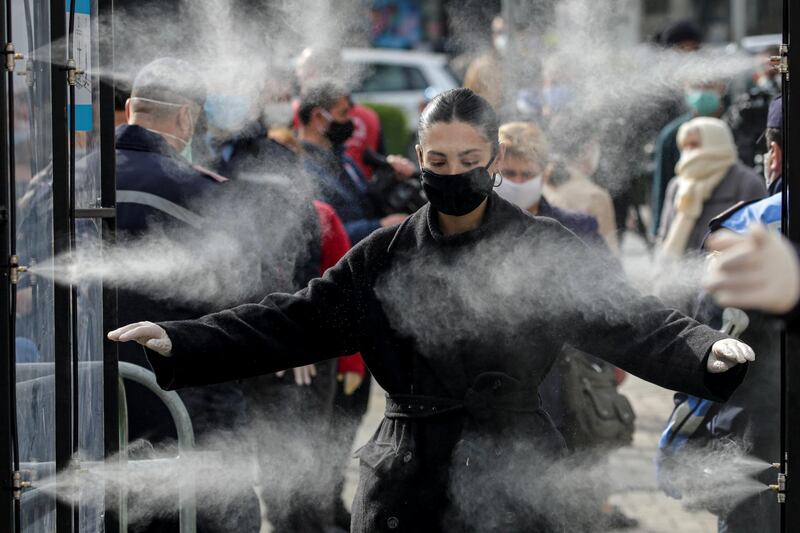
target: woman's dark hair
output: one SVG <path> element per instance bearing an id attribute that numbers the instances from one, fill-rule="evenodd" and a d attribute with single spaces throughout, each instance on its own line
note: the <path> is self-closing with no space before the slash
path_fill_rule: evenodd
<path id="1" fill-rule="evenodd" d="M 420 140 L 424 138 L 424 134 L 433 124 L 441 122 L 448 123 L 459 121 L 472 125 L 480 130 L 488 141 L 492 144 L 494 151 L 498 145 L 499 120 L 492 106 L 482 97 L 467 88 L 456 88 L 442 93 L 433 98 L 423 111 L 419 119 L 418 136 Z"/>

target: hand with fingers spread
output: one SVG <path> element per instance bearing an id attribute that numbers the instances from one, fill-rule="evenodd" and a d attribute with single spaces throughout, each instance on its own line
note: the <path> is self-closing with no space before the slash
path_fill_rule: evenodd
<path id="1" fill-rule="evenodd" d="M 312 380 L 317 375 L 316 366 L 313 364 L 303 366 L 294 368 L 293 373 L 296 384 L 300 386 L 306 385 L 306 386 L 311 384 Z M 282 377 L 285 373 L 285 371 L 278 371 L 275 376 Z"/>
<path id="2" fill-rule="evenodd" d="M 170 356 L 172 351 L 172 343 L 164 329 L 155 323 L 149 322 L 139 322 L 124 326 L 108 333 L 108 338 L 113 341 L 118 342 L 123 342 L 134 341 L 166 357 Z"/>
<path id="3" fill-rule="evenodd" d="M 706 248 L 720 253 L 712 260 L 704 281 L 705 289 L 711 293 L 720 306 L 760 310 L 775 314 L 783 314 L 792 310 L 800 299 L 800 269 L 797 253 L 788 240 L 776 233 L 768 231 L 763 225 L 755 225 L 750 228 L 747 234 L 738 234 L 724 230 L 711 235 L 707 241 Z"/>
<path id="4" fill-rule="evenodd" d="M 707 370 L 711 373 L 719 373 L 724 372 L 736 365 L 756 360 L 754 352 L 750 346 L 735 339 L 730 338 L 718 341 L 712 345 L 711 351 L 707 360 Z"/>

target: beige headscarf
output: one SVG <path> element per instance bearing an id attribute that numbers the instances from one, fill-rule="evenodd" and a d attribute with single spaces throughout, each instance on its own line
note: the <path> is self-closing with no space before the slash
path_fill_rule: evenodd
<path id="1" fill-rule="evenodd" d="M 706 117 L 699 117 L 686 122 L 679 128 L 677 136 L 678 146 L 682 146 L 687 134 L 693 130 L 698 131 L 701 147 L 696 149 L 682 150 L 681 156 L 675 167 L 677 179 L 677 188 L 674 200 L 675 215 L 662 245 L 661 253 L 666 256 L 680 257 L 685 251 L 688 240 L 703 209 L 704 204 L 723 179 L 730 168 L 737 160 L 738 155 L 731 131 L 725 122 L 716 118 Z"/>

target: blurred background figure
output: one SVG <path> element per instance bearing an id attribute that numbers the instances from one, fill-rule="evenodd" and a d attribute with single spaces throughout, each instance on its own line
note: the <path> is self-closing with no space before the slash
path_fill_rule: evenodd
<path id="1" fill-rule="evenodd" d="M 385 215 L 380 212 L 367 193 L 367 182 L 352 159 L 344 151 L 344 144 L 350 137 L 354 129 L 353 122 L 348 116 L 350 101 L 345 89 L 334 84 L 325 82 L 308 87 L 300 99 L 298 114 L 300 124 L 299 135 L 303 151 L 302 160 L 305 170 L 315 178 L 320 197 L 334 208 L 344 224 L 351 242 L 355 244 L 378 228 L 398 224 L 406 218 L 407 214 L 394 213 Z"/>
<path id="2" fill-rule="evenodd" d="M 691 85 L 686 88 L 684 96 L 684 112 L 665 126 L 659 133 L 655 142 L 654 155 L 654 168 L 651 192 L 651 207 L 653 218 L 652 231 L 657 235 L 661 220 L 667 186 L 674 173 L 675 166 L 681 156 L 677 141 L 678 130 L 685 123 L 695 117 L 719 117 L 725 112 L 725 105 L 723 97 L 725 93 L 725 85 L 721 83 Z"/>
<path id="3" fill-rule="evenodd" d="M 681 126 L 677 135 L 677 141 L 681 156 L 675 167 L 675 177 L 670 181 L 666 190 L 665 201 L 659 229 L 660 251 L 663 256 L 674 258 L 699 250 L 711 219 L 723 211 L 740 201 L 748 201 L 761 198 L 766 194 L 765 181 L 751 169 L 738 161 L 736 149 L 730 129 L 722 120 L 708 117 L 701 117 L 690 120 Z"/>
<path id="4" fill-rule="evenodd" d="M 682 52 L 690 52 L 697 51 L 700 47 L 703 41 L 702 30 L 691 20 L 683 19 L 675 22 L 667 26 L 660 35 L 660 41 L 665 47 Z"/>
<path id="5" fill-rule="evenodd" d="M 625 373 L 618 374 L 612 365 L 570 346 L 565 346 L 539 388 L 543 405 L 563 435 L 571 452 L 585 456 L 592 454 L 592 464 L 603 464 L 610 449 L 630 444 L 633 430 L 634 411 L 614 411 L 618 415 L 600 422 L 596 417 L 597 406 L 586 398 L 596 398 L 598 403 L 609 402 L 621 405 L 630 405 L 616 390 Z M 548 181 L 550 172 L 548 143 L 538 126 L 530 122 L 514 122 L 503 124 L 499 130 L 499 140 L 506 147 L 501 170 L 503 180 L 497 188 L 497 193 L 503 198 L 534 215 L 553 218 L 572 231 L 598 254 L 597 261 L 607 261 L 611 258 L 606 243 L 597 231 L 597 221 L 589 215 L 552 206 L 542 196 L 542 186 Z M 625 515 L 619 507 L 610 504 L 602 491 L 590 491 L 584 496 L 586 506 L 595 505 L 596 511 L 587 523 L 581 525 L 581 531 L 595 531 L 636 527 L 639 522 Z M 592 430 L 600 425 L 605 425 L 605 433 Z"/>
<path id="6" fill-rule="evenodd" d="M 598 222 L 590 215 L 553 206 L 543 197 L 543 189 L 549 179 L 552 168 L 549 161 L 549 145 L 540 128 L 533 122 L 510 122 L 502 125 L 499 130 L 499 141 L 505 145 L 506 150 L 501 171 L 503 180 L 496 190 L 499 195 L 512 203 L 534 215 L 545 216 L 555 219 L 571 230 L 588 244 L 605 246 L 605 243 L 598 233 Z"/>
<path id="7" fill-rule="evenodd" d="M 490 49 L 479 56 L 470 63 L 464 76 L 463 86 L 472 90 L 487 100 L 497 112 L 502 112 L 506 105 L 504 98 L 505 93 L 503 60 L 509 45 L 509 37 L 504 19 L 498 15 L 492 19 L 491 26 L 492 45 Z"/>
<path id="8" fill-rule="evenodd" d="M 609 192 L 592 180 L 599 167 L 601 158 L 601 147 L 594 133 L 590 131 L 583 125 L 573 122 L 571 117 L 560 114 L 557 120 L 552 121 L 550 129 L 561 141 L 557 149 L 557 159 L 554 164 L 547 182 L 544 187 L 544 197 L 551 205 L 588 214 L 597 220 L 599 233 L 614 255 L 619 253 L 614 206 Z"/>
<path id="9" fill-rule="evenodd" d="M 162 234 L 175 239 L 185 239 L 192 235 L 208 234 L 215 229 L 204 223 L 204 217 L 212 210 L 197 212 L 199 204 L 209 205 L 223 194 L 226 179 L 196 169 L 186 157 L 206 98 L 205 85 L 196 68 L 180 59 L 162 58 L 148 64 L 136 76 L 125 109 L 127 124 L 120 126 L 116 133 L 117 228 L 123 239 L 139 239 Z M 235 457 L 249 453 L 246 444 L 232 435 L 246 425 L 246 402 L 239 382 L 230 382 L 211 386 L 186 389 L 179 393 L 190 415 L 197 442 L 203 446 L 206 438 L 213 438 L 212 446 L 219 446 L 222 435 L 230 434 L 231 446 L 219 451 Z M 161 444 L 175 436 L 172 420 L 166 409 L 152 393 L 138 384 L 125 381 L 130 441 L 142 439 Z M 119 319 L 126 322 L 144 320 L 145 316 L 158 316 L 162 320 L 175 320 L 213 311 L 211 305 L 158 299 L 134 290 L 119 290 Z M 216 510 L 199 510 L 198 523 L 199 531 L 255 531 L 258 523 L 257 504 L 250 498 L 234 497 Z M 142 351 L 125 347 L 119 350 L 120 360 L 150 368 Z M 166 517 L 142 526 L 147 531 L 177 531 L 177 517 Z"/>

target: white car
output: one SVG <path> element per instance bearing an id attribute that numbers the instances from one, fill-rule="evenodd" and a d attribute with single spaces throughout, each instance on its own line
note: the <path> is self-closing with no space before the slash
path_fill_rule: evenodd
<path id="1" fill-rule="evenodd" d="M 459 80 L 449 69 L 446 55 L 423 52 L 385 49 L 363 48 L 344 48 L 342 52 L 343 61 L 357 67 L 360 74 L 358 84 L 353 88 L 352 96 L 355 101 L 393 105 L 402 109 L 406 116 L 409 129 L 416 130 L 420 107 L 420 103 L 428 100 L 440 92 L 461 86 Z"/>

